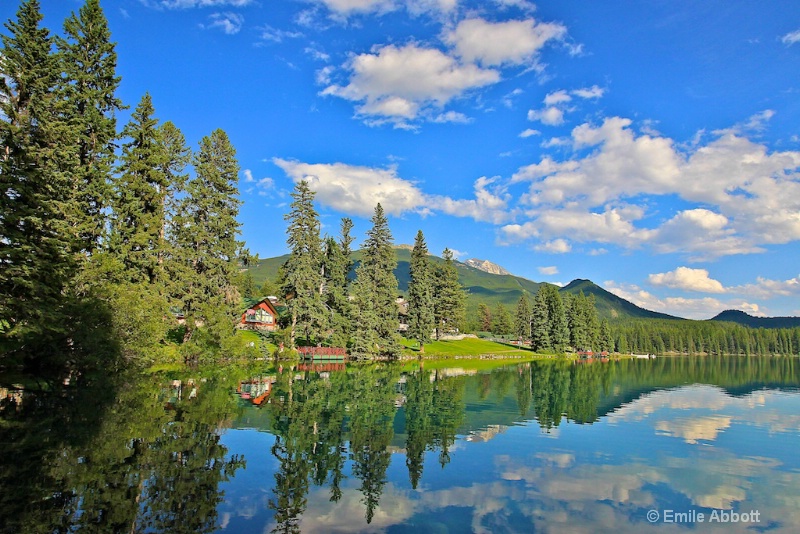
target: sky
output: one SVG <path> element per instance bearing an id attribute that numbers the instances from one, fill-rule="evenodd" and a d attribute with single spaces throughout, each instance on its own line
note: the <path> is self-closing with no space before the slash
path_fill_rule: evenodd
<path id="1" fill-rule="evenodd" d="M 535 3 L 519 0 L 102 0 L 118 52 L 119 96 L 133 109 L 146 91 L 151 94 L 158 119 L 176 123 L 193 147 L 217 127 L 226 130 L 238 152 L 243 237 L 251 251 L 268 258 L 287 252 L 284 218 L 295 182 L 306 178 L 315 192 L 324 233 L 338 236 L 341 217 L 353 217 L 357 244 L 362 241 L 377 202 L 387 211 L 395 243 L 411 243 L 421 228 L 432 254 L 450 248 L 459 259 L 486 258 L 527 279 L 562 284 L 584 277 L 645 308 L 688 318 L 707 319 L 728 308 L 763 316 L 800 315 L 800 4 L 796 0 L 760 2 L 733 0 L 676 1 L 564 0 Z M 59 34 L 65 17 L 82 6 L 81 0 L 41 0 L 45 27 Z M 1 20 L 15 17 L 17 0 L 0 1 Z M 120 129 L 129 114 L 119 114 Z"/>

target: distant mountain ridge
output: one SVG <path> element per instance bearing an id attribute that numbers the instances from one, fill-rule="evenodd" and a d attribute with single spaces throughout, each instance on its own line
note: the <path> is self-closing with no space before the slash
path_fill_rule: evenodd
<path id="1" fill-rule="evenodd" d="M 492 274 L 503 275 L 511 275 L 511 273 L 504 268 L 488 260 L 483 260 L 475 258 L 472 258 L 462 262 L 467 265 L 488 273 Z"/>
<path id="2" fill-rule="evenodd" d="M 725 310 L 709 320 L 718 321 L 733 322 L 753 328 L 789 328 L 800 327 L 800 317 L 756 317 L 739 310 Z"/>

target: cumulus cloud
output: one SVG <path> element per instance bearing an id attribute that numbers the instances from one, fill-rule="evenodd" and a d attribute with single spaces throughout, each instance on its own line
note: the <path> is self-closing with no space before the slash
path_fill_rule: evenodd
<path id="1" fill-rule="evenodd" d="M 538 121 L 546 125 L 556 126 L 564 123 L 564 117 L 567 112 L 573 111 L 576 108 L 568 106 L 574 99 L 573 97 L 578 97 L 582 99 L 596 99 L 604 96 L 605 90 L 596 85 L 588 88 L 582 88 L 570 91 L 562 90 L 555 91 L 547 94 L 543 100 L 544 107 L 537 110 L 532 109 L 528 111 L 527 118 L 531 121 Z"/>
<path id="2" fill-rule="evenodd" d="M 560 254 L 567 253 L 571 251 L 571 246 L 566 240 L 562 239 L 556 239 L 536 246 L 534 250 L 541 251 L 556 254 Z"/>
<path id="3" fill-rule="evenodd" d="M 500 78 L 499 72 L 472 64 L 464 64 L 437 49 L 423 47 L 414 43 L 410 43 L 403 46 L 388 45 L 376 48 L 371 52 L 355 56 L 344 66 L 350 76 L 346 85 L 328 85 L 321 94 L 335 96 L 357 103 L 356 113 L 361 116 L 383 119 L 399 124 L 407 124 L 410 120 L 426 116 L 433 118 L 439 116 L 439 110 L 452 99 L 472 90 L 496 83 Z"/>
<path id="4" fill-rule="evenodd" d="M 739 299 L 722 300 L 710 297 L 698 298 L 670 297 L 659 297 L 645 290 L 634 284 L 618 283 L 614 281 L 605 281 L 602 286 L 612 293 L 641 307 L 650 310 L 690 319 L 707 319 L 725 310 L 732 309 L 740 310 L 755 316 L 761 316 L 765 315 L 758 304 Z"/>
<path id="5" fill-rule="evenodd" d="M 435 14 L 452 12 L 457 6 L 459 0 L 317 0 L 317 3 L 325 7 L 331 14 L 333 18 L 346 19 L 351 16 L 370 14 L 383 14 L 405 8 L 410 14 L 416 16 L 428 13 Z"/>
<path id="6" fill-rule="evenodd" d="M 533 136 L 541 135 L 541 132 L 537 130 L 533 129 L 527 129 L 522 132 L 519 135 L 520 138 L 527 138 Z"/>
<path id="7" fill-rule="evenodd" d="M 661 253 L 688 253 L 692 261 L 705 260 L 727 255 L 760 252 L 766 244 L 782 244 L 800 239 L 800 151 L 768 151 L 767 147 L 731 130 L 718 132 L 710 141 L 682 149 L 670 138 L 652 134 L 635 132 L 629 119 L 610 116 L 599 125 L 583 124 L 573 129 L 569 138 L 575 154 L 562 162 L 546 155 L 537 163 L 522 167 L 512 176 L 510 183 L 530 183 L 528 190 L 519 201 L 530 206 L 528 213 L 531 220 L 502 229 L 505 233 L 524 238 L 541 236 L 548 239 L 569 235 L 571 240 L 613 243 L 625 248 L 636 248 L 646 244 Z M 674 195 L 695 206 L 672 213 L 660 214 L 660 220 L 649 220 L 644 198 Z"/>
<path id="8" fill-rule="evenodd" d="M 725 292 L 724 286 L 717 280 L 710 278 L 708 270 L 702 269 L 696 269 L 685 267 L 679 267 L 673 271 L 648 275 L 648 280 L 651 284 L 659 286 L 665 286 L 671 288 L 692 291 L 710 293 L 721 293 Z"/>
<path id="9" fill-rule="evenodd" d="M 502 22 L 492 22 L 479 18 L 472 18 L 461 21 L 453 30 L 447 31 L 443 38 L 444 42 L 452 46 L 456 55 L 466 62 L 475 62 L 485 66 L 518 65 L 534 63 L 538 53 L 549 41 L 563 39 L 566 34 L 566 26 L 556 23 L 537 22 L 533 19 L 513 20 Z"/>
<path id="10" fill-rule="evenodd" d="M 223 13 L 214 13 L 209 16 L 210 21 L 206 28 L 212 29 L 216 28 L 221 30 L 228 35 L 234 35 L 240 31 L 244 22 L 244 18 L 241 14 L 228 12 Z"/>
<path id="11" fill-rule="evenodd" d="M 548 276 L 559 274 L 559 270 L 557 266 L 547 266 L 543 267 L 539 267 L 538 270 L 540 274 Z"/>
<path id="12" fill-rule="evenodd" d="M 306 180 L 312 190 L 316 192 L 316 200 L 340 212 L 368 217 L 372 215 L 376 204 L 380 203 L 386 212 L 393 215 L 400 215 L 408 211 L 427 212 L 425 196 L 416 185 L 399 177 L 395 166 L 383 169 L 337 163 L 331 164 L 311 164 L 276 158 L 272 161 L 297 183 L 302 180 Z"/>
<path id="13" fill-rule="evenodd" d="M 508 221 L 514 214 L 508 209 L 509 196 L 502 186 L 497 185 L 498 178 L 481 177 L 474 182 L 474 199 L 456 199 L 446 196 L 424 194 L 414 183 L 399 177 L 397 167 L 377 168 L 340 163 L 326 164 L 312 164 L 276 158 L 272 161 L 279 167 L 295 182 L 306 180 L 319 202 L 340 212 L 367 217 L 372 215 L 376 204 L 380 203 L 387 213 L 398 216 L 410 211 L 425 215 L 435 211 L 458 217 L 467 217 L 482 221 L 498 224 Z"/>

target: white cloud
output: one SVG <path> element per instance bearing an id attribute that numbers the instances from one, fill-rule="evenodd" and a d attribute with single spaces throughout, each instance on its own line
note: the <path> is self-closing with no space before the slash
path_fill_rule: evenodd
<path id="1" fill-rule="evenodd" d="M 571 91 L 572 94 L 581 98 L 588 99 L 601 98 L 605 93 L 605 89 L 601 88 L 596 85 L 588 88 L 584 88 L 578 89 Z"/>
<path id="2" fill-rule="evenodd" d="M 498 177 L 489 178 L 481 177 L 474 182 L 475 199 L 461 199 L 455 200 L 448 197 L 431 197 L 430 207 L 450 215 L 461 217 L 469 217 L 477 221 L 483 221 L 498 224 L 508 221 L 513 215 L 507 206 L 511 196 L 506 193 L 504 188 L 494 185 L 498 181 Z"/>
<path id="3" fill-rule="evenodd" d="M 471 90 L 495 83 L 501 78 L 499 72 L 460 62 L 436 49 L 424 47 L 411 43 L 404 46 L 388 45 L 376 48 L 372 52 L 355 56 L 345 65 L 349 78 L 347 85 L 330 85 L 322 91 L 322 95 L 332 95 L 360 104 L 357 108 L 358 115 L 382 119 L 402 124 L 419 117 L 437 117 L 440 109 L 451 100 Z"/>
<path id="4" fill-rule="evenodd" d="M 280 43 L 285 39 L 291 39 L 303 37 L 303 32 L 295 32 L 277 29 L 267 25 L 259 28 L 261 35 L 261 39 L 265 41 L 271 41 L 276 43 Z M 309 51 L 308 47 L 305 51 Z"/>
<path id="5" fill-rule="evenodd" d="M 449 249 L 455 259 L 459 259 L 468 255 L 468 252 L 456 250 L 457 249 Z"/>
<path id="6" fill-rule="evenodd" d="M 648 280 L 651 284 L 659 286 L 665 286 L 671 288 L 692 291 L 710 293 L 721 293 L 725 292 L 724 286 L 718 281 L 709 277 L 709 272 L 704 269 L 696 269 L 685 267 L 679 267 L 673 271 L 648 275 Z"/>
<path id="7" fill-rule="evenodd" d="M 533 129 L 527 129 L 522 132 L 519 135 L 520 138 L 527 138 L 533 136 L 541 135 L 541 132 L 537 130 Z"/>
<path id="8" fill-rule="evenodd" d="M 790 32 L 783 36 L 781 39 L 782 42 L 787 45 L 791 45 L 795 43 L 800 42 L 800 29 Z"/>
<path id="9" fill-rule="evenodd" d="M 559 270 L 557 266 L 548 266 L 544 267 L 539 267 L 538 270 L 540 274 L 548 276 L 559 274 Z"/>
<path id="10" fill-rule="evenodd" d="M 543 101 L 546 106 L 553 106 L 571 101 L 572 97 L 564 90 L 559 90 L 546 95 Z"/>
<path id="11" fill-rule="evenodd" d="M 393 215 L 400 215 L 409 211 L 425 212 L 425 195 L 414 184 L 399 177 L 395 166 L 384 169 L 380 169 L 336 163 L 332 164 L 310 164 L 276 158 L 272 161 L 297 183 L 302 180 L 308 181 L 310 188 L 316 192 L 316 200 L 340 212 L 368 217 L 372 215 L 376 204 L 380 203 L 386 212 Z"/>
<path id="12" fill-rule="evenodd" d="M 669 297 L 659 297 L 633 284 L 618 283 L 614 281 L 605 281 L 602 286 L 612 293 L 641 307 L 650 310 L 691 319 L 708 319 L 727 309 L 738 309 L 756 317 L 765 315 L 758 304 L 742 300 L 734 299 L 723 301 L 713 297 L 697 298 Z"/>
<path id="13" fill-rule="evenodd" d="M 471 119 L 462 113 L 453 111 L 447 111 L 449 112 L 442 113 L 433 118 L 431 122 L 440 123 L 458 123 L 465 124 L 471 122 Z"/>
<path id="14" fill-rule="evenodd" d="M 786 280 L 772 280 L 758 277 L 756 283 L 730 287 L 729 292 L 750 296 L 755 298 L 768 299 L 781 296 L 783 297 L 800 295 L 800 276 Z"/>
<path id="15" fill-rule="evenodd" d="M 465 61 L 479 63 L 485 66 L 516 65 L 533 63 L 538 53 L 548 41 L 562 39 L 566 34 L 566 27 L 556 23 L 537 22 L 533 19 L 507 21 L 494 23 L 480 18 L 472 18 L 461 21 L 455 28 L 444 35 L 443 40 L 454 47 L 455 53 Z"/>
<path id="16" fill-rule="evenodd" d="M 546 107 L 541 110 L 529 110 L 527 118 L 532 121 L 538 121 L 546 125 L 556 126 L 564 123 L 564 110 L 555 106 L 549 106 L 551 107 Z"/>
<path id="17" fill-rule="evenodd" d="M 400 177 L 395 166 L 376 168 L 339 163 L 327 164 L 311 164 L 277 158 L 272 161 L 279 167 L 296 183 L 302 180 L 308 181 L 310 187 L 316 194 L 317 201 L 340 212 L 367 217 L 372 216 L 375 205 L 380 202 L 387 213 L 398 216 L 408 212 L 415 212 L 425 215 L 435 211 L 458 217 L 468 217 L 478 221 L 491 222 L 497 224 L 508 221 L 514 214 L 507 207 L 509 196 L 502 187 L 495 185 L 497 178 L 481 177 L 474 182 L 474 199 L 453 199 L 447 196 L 426 195 L 413 183 Z"/>
<path id="18" fill-rule="evenodd" d="M 562 239 L 557 239 L 535 246 L 535 250 L 545 252 L 556 254 L 560 254 L 567 253 L 571 251 L 571 246 L 566 240 Z"/>
<path id="19" fill-rule="evenodd" d="M 254 182 L 255 180 L 253 176 L 252 171 L 249 169 L 244 169 L 242 172 L 244 176 L 244 181 L 248 183 Z"/>
<path id="20" fill-rule="evenodd" d="M 432 14 L 449 13 L 457 7 L 458 0 L 317 0 L 318 3 L 323 5 L 330 11 L 334 18 L 341 18 L 345 19 L 349 16 L 371 14 L 376 14 L 380 15 L 404 8 L 412 15 L 416 16 L 428 13 Z"/>
<path id="21" fill-rule="evenodd" d="M 240 31 L 244 22 L 244 18 L 241 14 L 228 12 L 223 13 L 215 13 L 210 15 L 209 18 L 211 21 L 207 26 L 209 29 L 218 28 L 228 35 L 234 35 Z"/>
<path id="22" fill-rule="evenodd" d="M 539 162 L 521 168 L 511 177 L 511 183 L 530 182 L 529 190 L 519 201 L 530 206 L 530 220 L 517 226 L 527 227 L 526 235 L 553 238 L 568 235 L 574 240 L 614 243 L 626 248 L 635 248 L 647 244 L 660 253 L 677 252 L 691 254 L 690 260 L 710 259 L 726 255 L 760 252 L 765 244 L 782 244 L 800 239 L 800 151 L 768 152 L 766 145 L 756 143 L 732 130 L 719 132 L 710 141 L 683 148 L 668 137 L 633 132 L 630 119 L 610 117 L 600 125 L 583 124 L 573 129 L 570 140 L 575 152 L 573 157 L 559 162 L 546 155 Z M 648 220 L 647 197 L 665 197 L 674 195 L 695 206 L 672 213 L 660 213 L 661 220 Z M 755 120 L 767 120 L 770 113 L 760 113 Z M 506 229 L 509 234 L 520 235 L 520 228 Z M 593 230 L 589 220 L 603 223 Z M 575 234 L 558 234 L 554 232 L 580 230 Z"/>

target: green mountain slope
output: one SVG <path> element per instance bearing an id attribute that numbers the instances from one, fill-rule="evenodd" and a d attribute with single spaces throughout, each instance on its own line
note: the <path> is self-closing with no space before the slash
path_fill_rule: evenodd
<path id="1" fill-rule="evenodd" d="M 754 328 L 789 328 L 800 327 L 800 317 L 756 317 L 739 310 L 726 310 L 709 320 L 714 321 L 721 321 L 732 322 Z"/>
<path id="2" fill-rule="evenodd" d="M 460 282 L 468 291 L 467 306 L 467 315 L 476 315 L 479 303 L 485 303 L 492 309 L 500 302 L 513 311 L 521 294 L 536 295 L 541 284 L 518 276 L 491 274 L 460 262 L 456 262 Z M 599 315 L 610 319 L 621 318 L 638 318 L 679 319 L 672 316 L 643 309 L 607 291 L 590 281 L 579 279 L 560 289 L 561 293 L 578 294 L 581 290 L 587 295 L 594 294 Z M 257 284 L 262 284 L 266 279 L 275 280 L 279 269 L 289 256 L 284 255 L 278 257 L 263 259 L 249 269 Z M 409 270 L 411 252 L 410 247 L 400 246 L 395 249 L 398 263 L 394 272 L 398 280 L 399 292 L 406 293 L 410 277 Z M 357 251 L 352 254 L 353 261 L 359 262 L 362 252 Z M 429 257 L 436 264 L 442 263 L 444 259 L 434 256 Z M 353 270 L 351 278 L 356 277 Z"/>
<path id="3" fill-rule="evenodd" d="M 594 295 L 599 317 L 606 317 L 610 319 L 623 318 L 682 319 L 666 314 L 647 310 L 636 305 L 611 293 L 599 286 L 589 280 L 577 279 L 560 289 L 560 293 L 577 294 L 582 291 L 586 295 Z"/>

